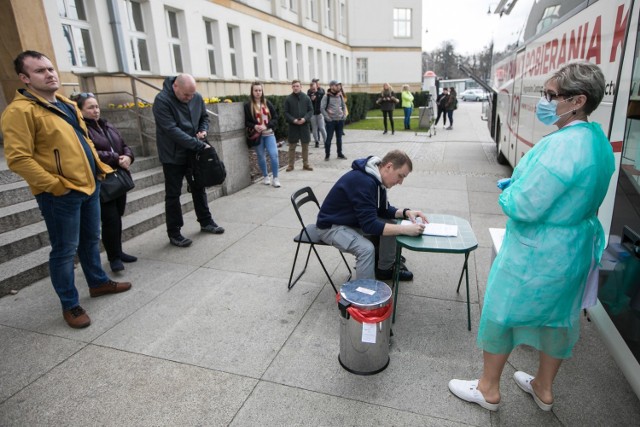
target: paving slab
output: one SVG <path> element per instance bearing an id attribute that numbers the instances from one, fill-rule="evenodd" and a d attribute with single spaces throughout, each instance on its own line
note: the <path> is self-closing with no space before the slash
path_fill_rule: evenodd
<path id="1" fill-rule="evenodd" d="M 445 419 L 421 415 L 406 411 L 401 411 L 379 405 L 373 405 L 355 400 L 307 391 L 296 387 L 289 387 L 261 381 L 236 416 L 230 426 L 264 425 L 269 426 L 357 426 L 368 427 L 373 425 L 386 426 L 435 426 L 449 427 L 467 425 L 459 423 L 451 422 Z"/>
<path id="2" fill-rule="evenodd" d="M 257 381 L 253 379 L 146 356 L 90 345 L 51 370 L 48 374 L 0 405 L 0 420 L 3 425 L 45 426 L 50 425 L 126 425 L 147 426 L 170 425 L 227 425 L 232 419 L 255 386 Z"/>
<path id="3" fill-rule="evenodd" d="M 147 305 L 144 310 L 131 316 L 96 340 L 96 344 L 221 371 L 259 378 L 269 365 L 298 323 L 323 285 L 315 283 L 315 288 L 300 286 L 297 292 L 287 292 L 286 280 L 201 268 Z"/>

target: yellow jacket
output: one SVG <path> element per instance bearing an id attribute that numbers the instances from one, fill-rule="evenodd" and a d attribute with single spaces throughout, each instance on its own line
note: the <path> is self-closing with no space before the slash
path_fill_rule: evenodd
<path id="1" fill-rule="evenodd" d="M 15 98 L 2 114 L 1 123 L 4 139 L 5 158 L 10 169 L 25 179 L 34 195 L 44 192 L 59 196 L 70 190 L 76 190 L 89 195 L 95 193 L 96 185 L 90 165 L 75 128 L 53 112 L 37 103 L 35 97 L 51 109 L 57 109 L 44 99 L 26 90 L 22 89 L 17 91 Z M 101 180 L 105 174 L 112 171 L 111 167 L 101 162 L 92 142 L 87 136 L 85 138 L 93 154 L 98 176 Z M 58 100 L 74 106 L 79 124 L 87 135 L 87 128 L 76 105 L 66 97 L 56 94 Z"/>

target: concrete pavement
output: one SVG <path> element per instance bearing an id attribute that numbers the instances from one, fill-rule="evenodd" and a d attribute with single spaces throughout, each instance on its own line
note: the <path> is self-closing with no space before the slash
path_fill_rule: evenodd
<path id="1" fill-rule="evenodd" d="M 133 281 L 131 292 L 91 300 L 80 269 L 76 277 L 82 305 L 93 319 L 90 328 L 73 331 L 63 322 L 57 298 L 47 278 L 0 301 L 0 426 L 71 425 L 133 425 L 330 426 L 356 425 L 441 426 L 468 425 L 640 425 L 640 403 L 603 345 L 594 326 L 585 319 L 574 357 L 563 364 L 557 379 L 554 411 L 545 414 L 510 378 L 515 370 L 535 371 L 537 356 L 531 348 L 521 347 L 513 353 L 502 377 L 502 407 L 495 414 L 451 396 L 446 385 L 451 377 L 474 379 L 483 367 L 481 354 L 474 342 L 491 255 L 488 227 L 503 227 L 506 221 L 498 206 L 496 180 L 510 175 L 510 169 L 495 163 L 495 148 L 480 117 L 480 103 L 460 103 L 451 132 L 439 128 L 435 136 L 398 131 L 392 136 L 378 131 L 346 131 L 344 151 L 349 160 L 332 159 L 325 163 L 323 149 L 311 148 L 314 172 L 302 171 L 300 161 L 292 173 L 280 172 L 281 189 L 256 184 L 210 203 L 216 221 L 227 229 L 223 236 L 201 234 L 193 213 L 186 214 L 183 234 L 195 241 L 187 250 L 170 246 L 162 226 L 125 243 L 125 250 L 140 259 L 112 278 Z M 471 222 L 480 245 L 470 256 L 472 331 L 467 332 L 465 296 L 454 292 L 464 257 L 457 255 L 405 253 L 416 280 L 402 287 L 388 368 L 380 374 L 364 377 L 350 374 L 339 366 L 339 317 L 332 289 L 314 257 L 306 274 L 290 292 L 286 290 L 295 247 L 292 238 L 300 229 L 289 199 L 293 191 L 311 185 L 320 201 L 355 158 L 383 154 L 395 147 L 407 151 L 414 161 L 414 172 L 389 194 L 393 205 L 462 216 Z M 346 279 L 345 269 L 335 248 L 318 249 L 338 284 Z"/>

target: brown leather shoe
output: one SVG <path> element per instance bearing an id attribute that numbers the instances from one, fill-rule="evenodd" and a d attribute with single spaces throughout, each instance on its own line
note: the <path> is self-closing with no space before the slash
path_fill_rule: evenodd
<path id="1" fill-rule="evenodd" d="M 68 310 L 63 310 L 63 317 L 64 319 L 70 327 L 78 329 L 88 327 L 91 323 L 91 321 L 85 310 L 81 306 L 77 306 Z"/>
<path id="2" fill-rule="evenodd" d="M 313 167 L 312 167 L 309 165 L 305 165 L 304 167 L 303 165 L 303 170 L 308 171 L 312 171 L 314 170 Z"/>
<path id="3" fill-rule="evenodd" d="M 286 168 L 286 172 L 289 172 L 294 170 L 294 167 L 293 166 L 289 166 Z"/>
<path id="4" fill-rule="evenodd" d="M 91 298 L 98 297 L 104 295 L 124 292 L 129 290 L 132 286 L 130 282 L 115 282 L 109 279 L 109 281 L 97 287 L 89 288 Z"/>

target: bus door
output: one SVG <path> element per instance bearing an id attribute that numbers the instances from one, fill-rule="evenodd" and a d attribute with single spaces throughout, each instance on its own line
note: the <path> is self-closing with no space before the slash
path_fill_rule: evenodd
<path id="1" fill-rule="evenodd" d="M 506 141 L 502 149 L 510 164 L 515 167 L 522 155 L 519 147 L 521 120 L 521 107 L 524 71 L 523 68 L 525 53 L 525 49 L 522 49 L 516 53 L 514 80 L 512 91 L 511 101 L 507 119 L 507 128 Z"/>

